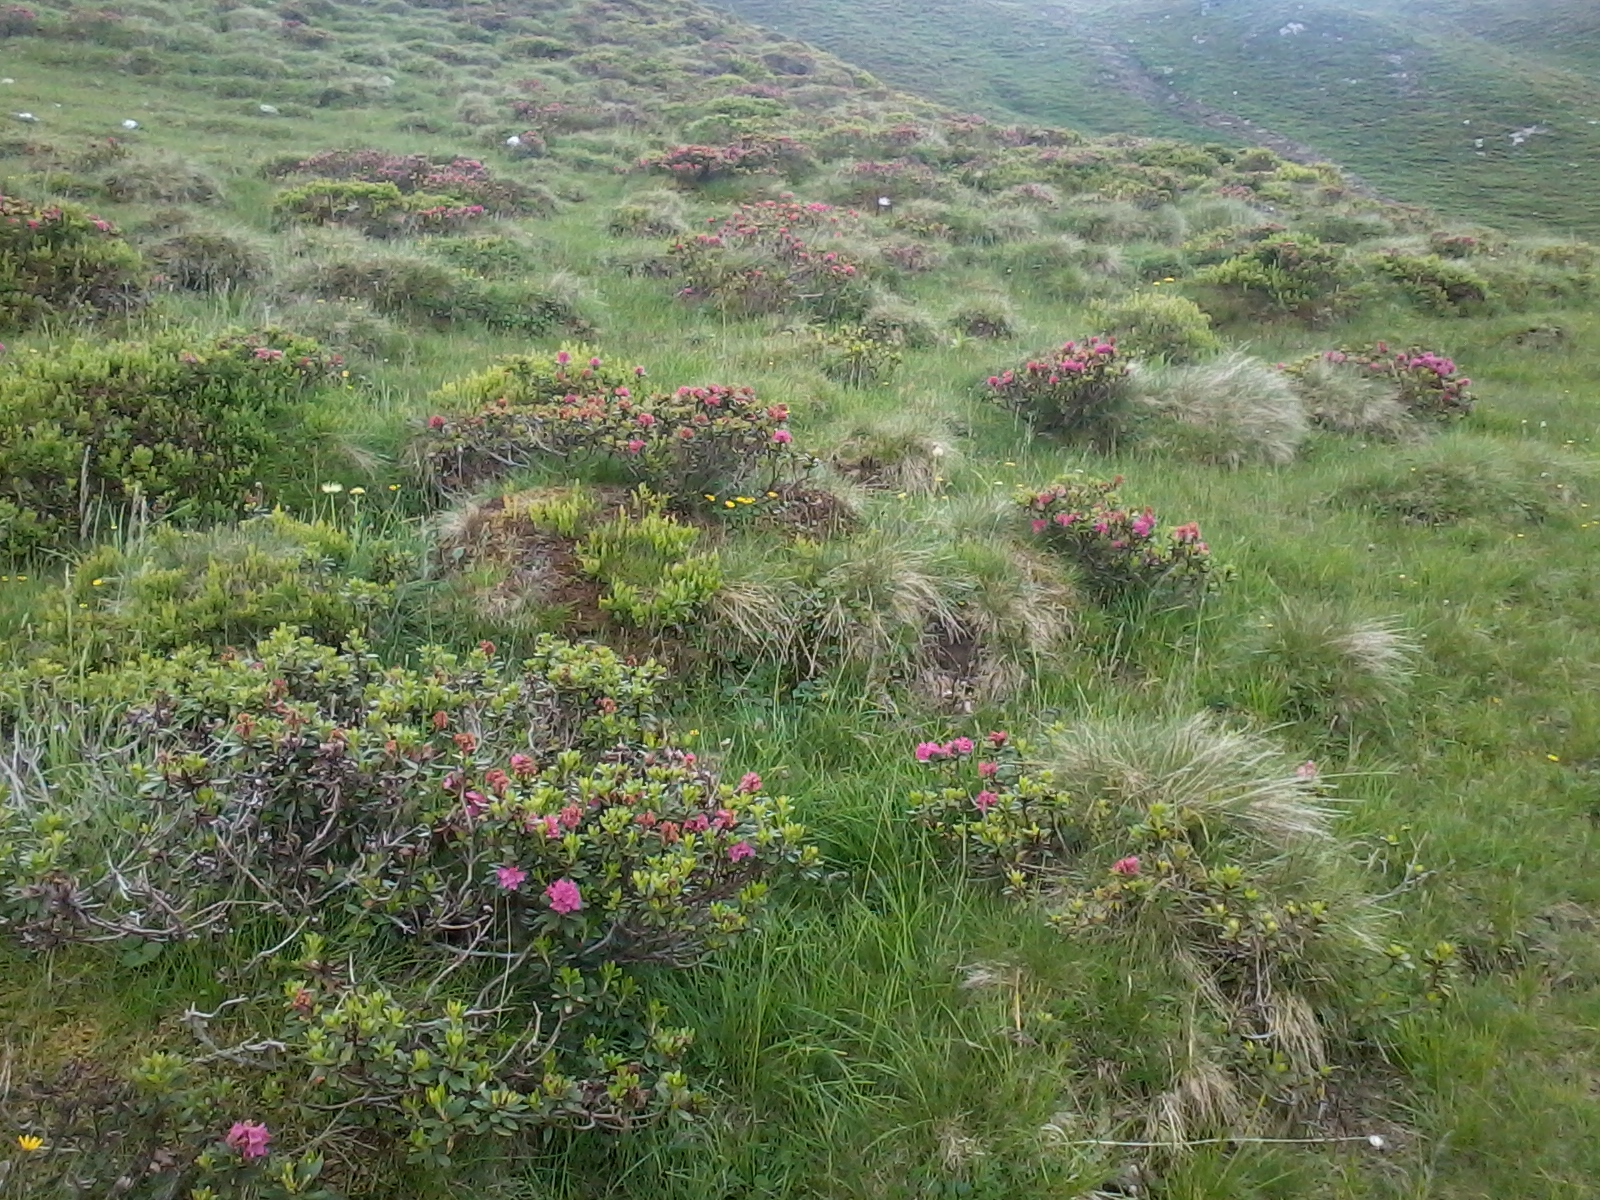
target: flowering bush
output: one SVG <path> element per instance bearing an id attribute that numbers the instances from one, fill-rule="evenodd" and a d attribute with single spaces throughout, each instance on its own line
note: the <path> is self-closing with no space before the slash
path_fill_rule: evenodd
<path id="1" fill-rule="evenodd" d="M 675 392 L 640 394 L 634 390 L 645 373 L 641 366 L 626 372 L 608 367 L 600 357 L 583 348 L 562 350 L 552 357 L 516 356 L 444 390 L 440 397 L 445 407 L 475 406 L 477 411 L 430 417 L 420 445 L 420 456 L 435 483 L 452 490 L 551 454 L 580 461 L 606 459 L 657 490 L 685 499 L 757 476 L 777 477 L 793 458 L 787 406 L 762 404 L 751 389 L 716 385 L 677 388 Z"/>
<path id="2" fill-rule="evenodd" d="M 1033 533 L 1053 548 L 1065 553 L 1078 565 L 1090 593 L 1103 602 L 1147 594 L 1158 589 L 1194 597 L 1212 585 L 1214 569 L 1209 547 L 1201 538 L 1198 525 L 1192 522 L 1172 529 L 1164 539 L 1157 536 L 1158 522 L 1153 509 L 1124 507 L 1117 493 L 1123 478 L 1110 481 L 1073 481 L 1058 483 L 1041 491 L 1018 494 L 1017 503 L 1028 515 Z"/>
<path id="3" fill-rule="evenodd" d="M 757 174 L 788 173 L 807 165 L 811 159 L 807 147 L 790 137 L 748 134 L 724 146 L 698 145 L 679 145 L 660 154 L 639 159 L 638 166 L 645 171 L 666 175 L 688 184 L 703 184 L 716 180 Z"/>
<path id="4" fill-rule="evenodd" d="M 140 259 L 111 223 L 73 205 L 39 205 L 0 194 L 0 328 L 28 325 L 47 317 L 105 313 L 133 307 L 139 299 L 142 279 Z"/>
<path id="5" fill-rule="evenodd" d="M 1422 420 L 1445 421 L 1460 419 L 1470 414 L 1474 406 L 1470 379 L 1461 375 L 1454 359 L 1437 352 L 1415 347 L 1405 350 L 1393 350 L 1383 341 L 1369 349 L 1357 350 L 1341 348 L 1310 356 L 1283 368 L 1292 377 L 1301 378 L 1314 366 L 1352 374 L 1366 381 L 1379 381 L 1392 388 L 1394 398 L 1408 415 Z"/>
<path id="6" fill-rule="evenodd" d="M 1120 354 L 1114 339 L 1095 337 L 1086 343 L 1067 342 L 1059 351 L 989 377 L 986 385 L 992 398 L 1027 417 L 1038 429 L 1105 440 L 1113 438 L 1124 422 L 1130 406 L 1129 367 Z"/>
<path id="7" fill-rule="evenodd" d="M 685 299 L 710 301 L 725 311 L 745 316 L 802 307 L 827 320 L 860 318 L 869 301 L 862 268 L 846 254 L 818 247 L 800 234 L 810 230 L 813 236 L 839 232 L 860 219 L 857 213 L 840 211 L 826 204 L 770 201 L 742 206 L 715 231 L 674 242 L 668 253 L 684 283 L 679 294 Z"/>
<path id="8" fill-rule="evenodd" d="M 264 460 L 304 445 L 306 434 L 284 424 L 299 402 L 334 373 L 343 361 L 311 342 L 277 331 L 229 334 L 205 344 L 172 334 L 145 343 L 73 344 L 49 356 L 31 357 L 0 376 L 0 476 L 8 481 L 0 507 L 0 553 L 15 555 L 86 532 L 96 509 L 135 505 L 169 517 L 217 519 L 237 513 Z"/>
<path id="9" fill-rule="evenodd" d="M 38 17 L 36 11 L 26 6 L 17 4 L 0 6 L 0 37 L 10 37 L 26 35 L 36 32 L 38 25 Z"/>
<path id="10" fill-rule="evenodd" d="M 170 1106 L 226 1062 L 231 1105 L 208 1107 L 212 1166 L 245 1165 L 335 1128 L 367 1131 L 439 1166 L 462 1137 L 554 1125 L 626 1128 L 694 1103 L 679 1062 L 693 1034 L 669 1027 L 630 965 L 693 965 L 752 927 L 773 882 L 808 871 L 817 860 L 786 800 L 769 797 L 754 774 L 730 784 L 659 737 L 653 699 L 663 672 L 652 663 L 631 666 L 607 649 L 543 639 L 521 665 L 500 660 L 488 644 L 464 658 L 426 650 L 417 668 L 387 668 L 360 644 L 336 652 L 281 629 L 248 654 L 216 656 L 192 649 L 63 687 L 62 695 L 119 710 L 132 758 L 122 812 L 67 795 L 18 795 L 0 820 L 0 926 L 30 946 L 120 936 L 145 943 L 223 936 L 239 918 L 278 920 L 289 932 L 315 918 L 321 927 L 280 985 L 274 1028 L 239 1032 L 282 1042 L 281 1058 L 237 1052 L 190 1064 L 168 1055 L 142 1069 L 153 1102 Z M 453 976 L 453 996 L 496 996 L 496 1006 L 422 999 L 422 982 Z M 268 1123 L 271 1139 L 226 1125 L 232 1119 Z M 389 966 L 399 955 L 420 963 L 409 981 Z"/>

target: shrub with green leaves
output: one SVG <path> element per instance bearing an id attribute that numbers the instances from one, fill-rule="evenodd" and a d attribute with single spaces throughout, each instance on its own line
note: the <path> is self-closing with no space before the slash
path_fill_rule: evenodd
<path id="1" fill-rule="evenodd" d="M 1212 355 L 1222 349 L 1222 341 L 1212 329 L 1210 317 L 1198 304 L 1174 291 L 1138 291 L 1118 301 L 1098 303 L 1093 310 L 1098 321 L 1124 353 L 1174 364 L 1186 364 Z"/>
<path id="2" fill-rule="evenodd" d="M 68 345 L 49 356 L 31 356 L 0 372 L 0 551 L 14 556 L 88 532 L 98 512 L 133 508 L 174 519 L 221 519 L 238 514 L 264 460 L 287 455 L 309 436 L 291 422 L 295 411 L 342 363 L 315 343 L 278 331 L 235 333 L 207 342 L 172 334 L 146 342 Z"/>
<path id="3" fill-rule="evenodd" d="M 1394 281 L 1418 307 L 1438 315 L 1459 316 L 1481 312 L 1490 299 L 1489 285 L 1482 276 L 1466 265 L 1439 255 L 1419 256 L 1389 252 L 1371 258 L 1372 267 L 1380 274 Z"/>
<path id="4" fill-rule="evenodd" d="M 281 222 L 318 226 L 339 225 L 355 228 L 372 237 L 456 232 L 486 217 L 489 211 L 481 204 L 458 204 L 448 197 L 418 192 L 405 194 L 392 182 L 371 183 L 356 181 L 315 181 L 281 192 L 274 202 L 274 213 Z"/>
<path id="5" fill-rule="evenodd" d="M 108 314 L 135 307 L 142 296 L 143 278 L 140 257 L 111 223 L 75 205 L 40 205 L 0 194 L 0 328 L 27 326 L 45 318 Z"/>
<path id="6" fill-rule="evenodd" d="M 828 377 L 851 387 L 865 387 L 881 382 L 893 373 L 903 359 L 903 354 L 892 339 L 877 336 L 865 324 L 817 331 L 816 337 L 821 359 L 821 369 Z"/>
<path id="7" fill-rule="evenodd" d="M 1214 569 L 1208 544 L 1202 540 L 1198 524 L 1193 522 L 1173 528 L 1165 539 L 1157 537 L 1159 523 L 1153 509 L 1124 506 L 1117 491 L 1123 481 L 1120 476 L 1112 481 L 1063 481 L 1037 492 L 1020 493 L 1015 501 L 1028 515 L 1032 532 L 1048 546 L 1067 555 L 1079 569 L 1089 593 L 1102 602 L 1142 597 L 1158 591 L 1196 598 L 1213 584 Z"/>
<path id="8" fill-rule="evenodd" d="M 658 633 L 671 629 L 682 631 L 720 589 L 722 578 L 716 554 L 693 551 L 701 536 L 700 529 L 679 522 L 663 511 L 662 499 L 641 488 L 635 496 L 634 512 L 624 507 L 609 520 L 594 526 L 574 548 L 583 572 L 606 587 L 598 606 L 621 623 Z"/>
<path id="9" fill-rule="evenodd" d="M 1248 249 L 1195 274 L 1195 282 L 1239 297 L 1252 312 L 1310 318 L 1326 313 L 1337 313 L 1347 300 L 1346 292 L 1356 277 L 1343 252 L 1304 235 L 1287 234 L 1256 243 Z"/>
<path id="10" fill-rule="evenodd" d="M 140 541 L 98 547 L 76 563 L 47 609 L 46 637 L 55 650 L 77 660 L 99 663 L 196 646 L 217 649 L 250 646 L 280 625 L 292 625 L 321 643 L 337 645 L 352 636 L 369 638 L 394 632 L 397 586 L 416 577 L 419 564 L 415 551 L 395 538 L 350 532 L 328 521 L 301 521 L 277 511 L 232 526 L 197 532 L 162 527 Z"/>
<path id="11" fill-rule="evenodd" d="M 240 1040 L 281 1039 L 281 1057 L 236 1054 L 145 1062 L 144 1084 L 175 1110 L 206 1075 L 227 1077 L 226 1103 L 203 1108 L 200 1129 L 169 1128 L 168 1148 L 192 1156 L 209 1143 L 213 1161 L 250 1167 L 268 1146 L 294 1156 L 332 1128 L 407 1151 L 411 1159 L 439 1166 L 470 1135 L 561 1127 L 628 1129 L 694 1103 L 680 1062 L 693 1034 L 669 1027 L 636 966 L 690 967 L 752 928 L 773 884 L 807 873 L 817 860 L 786 800 L 768 796 L 754 774 L 730 784 L 660 737 L 654 701 L 661 668 L 627 663 L 609 650 L 544 638 L 521 664 L 500 660 L 488 644 L 463 658 L 428 649 L 416 667 L 388 667 L 358 642 L 338 651 L 281 629 L 248 653 L 216 656 L 193 648 L 80 680 L 55 679 L 56 704 L 98 703 L 119 717 L 128 766 L 106 782 L 115 795 L 24 788 L 0 814 L 0 929 L 29 947 L 120 937 L 135 946 L 215 938 L 270 922 L 283 945 L 314 919 L 321 930 L 273 984 L 263 955 L 240 968 L 235 983 L 266 990 L 233 1030 Z M 269 1125 L 271 1135 L 243 1148 L 230 1120 Z"/>
<path id="12" fill-rule="evenodd" d="M 1463 418 L 1470 414 L 1476 401 L 1470 390 L 1472 380 L 1460 374 L 1457 363 L 1447 355 L 1418 347 L 1395 351 L 1385 342 L 1379 342 L 1369 349 L 1336 349 L 1302 359 L 1283 368 L 1294 379 L 1330 371 L 1382 386 L 1405 413 L 1419 421 L 1445 423 Z"/>
<path id="13" fill-rule="evenodd" d="M 1096 336 L 1085 343 L 1067 342 L 1060 350 L 989 377 L 986 385 L 992 399 L 1025 416 L 1038 430 L 1088 438 L 1102 442 L 1113 442 L 1128 420 L 1131 395 L 1129 368 L 1113 339 Z"/>
<path id="14" fill-rule="evenodd" d="M 174 234 L 148 247 L 145 253 L 151 264 L 160 272 L 168 286 L 182 290 L 208 293 L 236 289 L 258 282 L 270 273 L 267 254 L 252 240 L 242 235 L 216 230 L 191 230 Z"/>
<path id="15" fill-rule="evenodd" d="M 622 372 L 582 349 L 562 349 L 554 356 L 515 356 L 443 390 L 438 398 L 447 412 L 430 417 L 416 452 L 434 485 L 452 491 L 544 459 L 563 458 L 580 465 L 605 460 L 658 491 L 685 500 L 743 482 L 760 481 L 768 486 L 789 469 L 793 457 L 786 405 L 762 403 L 750 389 L 723 385 L 679 388 L 670 393 L 635 393 L 645 373 L 641 366 Z"/>

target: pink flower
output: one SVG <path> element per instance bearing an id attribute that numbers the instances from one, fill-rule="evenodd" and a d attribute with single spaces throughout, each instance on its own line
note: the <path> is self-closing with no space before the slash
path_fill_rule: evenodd
<path id="1" fill-rule="evenodd" d="M 556 881 L 547 887 L 544 894 L 552 909 L 559 914 L 568 915 L 581 909 L 583 905 L 581 893 L 578 885 L 570 879 L 564 878 Z"/>
<path id="2" fill-rule="evenodd" d="M 234 1123 L 225 1137 L 226 1144 L 239 1152 L 247 1162 L 266 1156 L 271 1136 L 266 1124 L 259 1122 L 242 1121 Z"/>
<path id="3" fill-rule="evenodd" d="M 992 791 L 984 790 L 977 795 L 974 802 L 980 813 L 987 813 L 988 809 L 998 802 L 999 796 Z"/>
<path id="4" fill-rule="evenodd" d="M 571 360 L 571 354 L 564 350 L 559 352 L 556 357 L 558 364 L 564 366 L 570 364 Z"/>
<path id="5" fill-rule="evenodd" d="M 995 778 L 998 772 L 998 763 L 990 761 L 983 761 L 978 764 L 978 770 L 980 778 L 989 779 Z"/>
<path id="6" fill-rule="evenodd" d="M 488 801 L 480 792 L 474 790 L 466 792 L 463 798 L 468 817 L 475 820 L 484 814 L 488 806 Z"/>
<path id="7" fill-rule="evenodd" d="M 636 454 L 640 453 L 645 446 L 645 442 L 639 439 L 631 439 L 627 442 L 626 447 L 629 453 Z"/>
<path id="8" fill-rule="evenodd" d="M 756 852 L 752 845 L 747 841 L 741 841 L 729 847 L 728 854 L 730 861 L 737 862 L 753 857 Z"/>
<path id="9" fill-rule="evenodd" d="M 773 442 L 782 445 L 786 445 L 792 442 L 792 435 L 787 429 L 781 429 L 774 432 L 772 436 Z"/>
<path id="10" fill-rule="evenodd" d="M 1033 534 L 1038 534 L 1043 533 L 1047 527 L 1048 523 L 1045 519 L 1035 519 L 1031 522 Z"/>
<path id="11" fill-rule="evenodd" d="M 592 357 L 589 361 L 589 366 L 592 368 L 597 369 L 602 365 L 602 360 L 598 357 Z"/>
<path id="12" fill-rule="evenodd" d="M 1298 766 L 1295 771 L 1296 777 L 1304 781 L 1312 781 L 1318 778 L 1319 772 L 1317 765 L 1314 760 L 1307 760 Z"/>
<path id="13" fill-rule="evenodd" d="M 429 418 L 428 423 L 429 428 L 433 430 L 440 430 L 444 428 L 446 424 L 445 418 L 440 415 L 434 415 Z"/>
<path id="14" fill-rule="evenodd" d="M 1004 746 L 1009 739 L 1009 734 L 1003 731 L 993 731 L 987 735 L 986 740 L 990 745 L 996 748 Z"/>
<path id="15" fill-rule="evenodd" d="M 631 390 L 625 387 L 618 387 L 615 391 L 615 395 L 621 398 L 631 398 Z"/>
<path id="16" fill-rule="evenodd" d="M 1112 865 L 1111 869 L 1114 874 L 1125 877 L 1137 876 L 1141 869 L 1141 863 L 1138 856 L 1129 856 L 1119 860 Z"/>
<path id="17" fill-rule="evenodd" d="M 638 415 L 636 419 L 637 423 L 642 427 L 648 428 L 652 426 L 656 423 L 656 419 L 654 415 L 647 412 L 643 412 Z"/>
<path id="18" fill-rule="evenodd" d="M 931 760 L 944 757 L 945 753 L 943 746 L 935 742 L 926 742 L 916 745 L 915 756 L 918 762 L 926 763 Z"/>
<path id="19" fill-rule="evenodd" d="M 504 890 L 513 892 L 518 890 L 527 878 L 527 872 L 523 869 L 516 865 L 503 865 L 496 868 L 495 873 L 498 886 Z"/>
<path id="20" fill-rule="evenodd" d="M 535 773 L 536 767 L 534 760 L 528 754 L 516 753 L 510 757 L 510 763 L 513 773 L 520 777 L 526 777 Z"/>
<path id="21" fill-rule="evenodd" d="M 760 791 L 762 787 L 762 780 L 759 774 L 751 772 L 743 776 L 738 786 L 737 791 L 744 794 L 753 794 Z"/>
<path id="22" fill-rule="evenodd" d="M 267 347 L 260 347 L 255 350 L 254 356 L 257 360 L 266 361 L 278 361 L 284 358 L 284 351 Z"/>
<path id="23" fill-rule="evenodd" d="M 959 737 L 950 742 L 950 749 L 959 755 L 970 755 L 976 747 L 972 739 L 965 737 Z"/>

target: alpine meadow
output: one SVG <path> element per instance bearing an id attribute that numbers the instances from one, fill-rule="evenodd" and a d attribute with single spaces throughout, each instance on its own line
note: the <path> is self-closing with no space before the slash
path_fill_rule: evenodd
<path id="1" fill-rule="evenodd" d="M 1575 0 L 1065 0 L 1053 5 L 972 0 L 457 0 L 51 0 L 0 8 L 0 1200 L 1571 1200 L 1600 1196 L 1600 254 L 1600 18 Z"/>

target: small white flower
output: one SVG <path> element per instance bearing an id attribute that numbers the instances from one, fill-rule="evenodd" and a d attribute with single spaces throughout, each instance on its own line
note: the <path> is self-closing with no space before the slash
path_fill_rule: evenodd
<path id="1" fill-rule="evenodd" d="M 320 490 L 325 494 L 337 494 L 344 490 L 342 483 L 336 482 L 327 482 L 320 485 Z"/>

